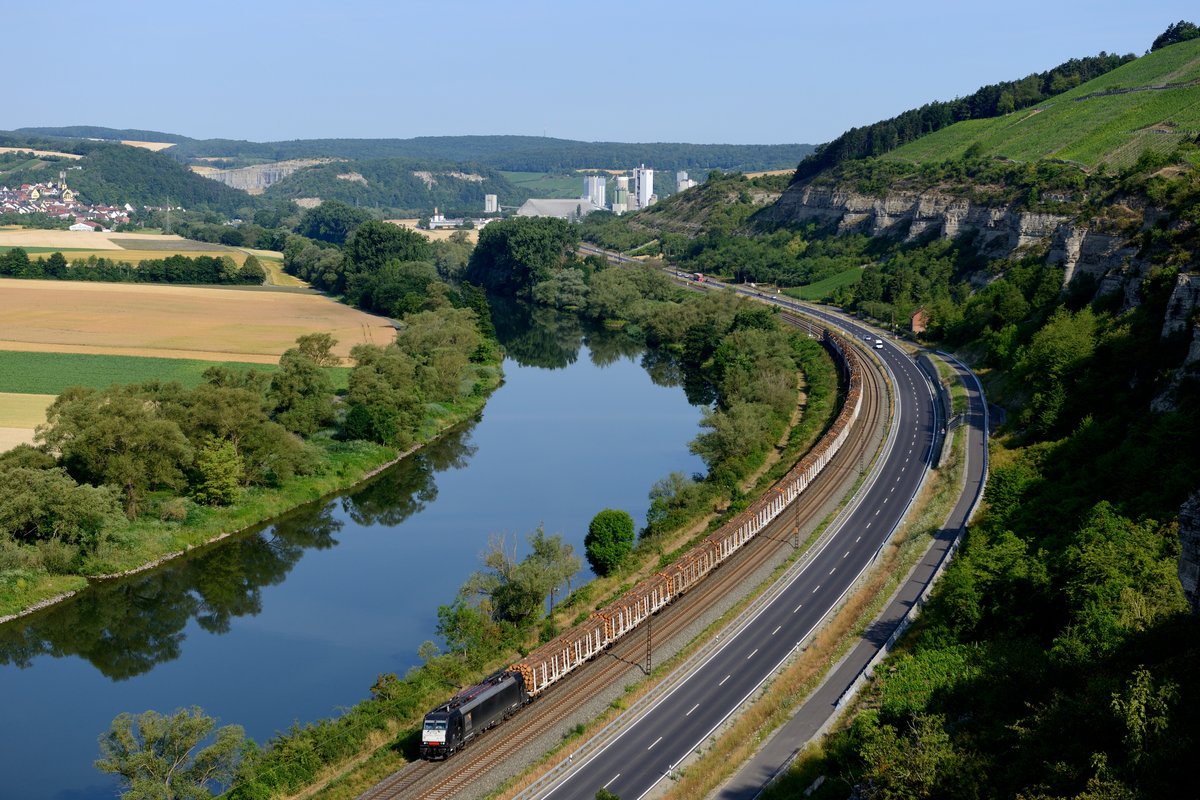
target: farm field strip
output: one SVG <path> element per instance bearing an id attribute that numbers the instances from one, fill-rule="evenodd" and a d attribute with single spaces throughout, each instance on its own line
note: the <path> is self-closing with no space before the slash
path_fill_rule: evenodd
<path id="1" fill-rule="evenodd" d="M 111 385 L 150 381 L 177 382 L 186 387 L 194 387 L 203 381 L 203 372 L 211 366 L 221 366 L 242 370 L 251 368 L 270 373 L 278 367 L 276 363 L 251 363 L 227 360 L 214 361 L 149 357 L 51 352 L 19 352 L 0 350 L 0 426 L 26 427 L 18 422 L 28 421 L 35 405 L 48 397 L 40 407 L 42 413 L 56 395 L 69 386 L 82 386 L 100 389 Z M 349 367 L 333 367 L 325 370 L 336 388 L 345 388 L 348 381 Z M 40 413 L 34 424 L 42 422 L 44 418 Z M 40 398 L 22 400 L 18 398 Z"/>
<path id="2" fill-rule="evenodd" d="M 273 363 L 299 336 L 316 332 L 330 333 L 338 342 L 334 354 L 346 358 L 354 345 L 361 343 L 387 344 L 395 338 L 390 321 L 348 307 L 317 294 L 171 285 L 93 283 L 89 282 L 0 279 L 0 349 L 34 352 L 62 352 L 107 353 L 263 363 Z"/>
<path id="3" fill-rule="evenodd" d="M 175 243 L 176 247 L 190 249 L 191 241 L 175 235 L 154 236 L 146 233 L 105 233 L 59 230 L 45 230 L 21 228 L 0 228 L 0 246 L 24 246 L 83 248 L 99 250 L 123 250 L 121 242 L 130 240 L 134 241 L 159 240 Z"/>

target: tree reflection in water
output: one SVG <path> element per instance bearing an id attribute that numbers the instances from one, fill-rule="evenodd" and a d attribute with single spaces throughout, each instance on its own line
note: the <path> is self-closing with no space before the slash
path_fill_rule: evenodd
<path id="1" fill-rule="evenodd" d="M 583 342 L 584 328 L 578 315 L 560 312 L 548 307 L 534 306 L 514 299 L 489 296 L 493 321 L 500 342 L 505 350 L 505 354 L 521 365 L 551 369 L 565 368 L 577 360 Z"/>
<path id="2" fill-rule="evenodd" d="M 257 614 L 261 609 L 261 588 L 281 582 L 308 548 L 327 548 L 337 544 L 334 535 L 343 523 L 331 517 L 332 504 L 312 505 L 300 508 L 280 519 L 273 527 L 221 543 L 205 551 L 146 574 L 123 579 L 98 582 L 74 598 L 28 620 L 0 627 L 0 663 L 27 667 L 40 655 L 83 657 L 112 680 L 124 680 L 149 671 L 153 666 L 178 658 L 188 622 L 193 617 L 204 630 L 217 634 L 229 631 L 231 618 Z"/>
<path id="3" fill-rule="evenodd" d="M 364 526 L 384 525 L 397 526 L 437 498 L 437 487 L 433 477 L 438 473 L 450 469 L 463 469 L 478 449 L 470 442 L 470 435 L 478 421 L 478 417 L 455 428 L 413 455 L 376 477 L 354 494 L 342 497 L 342 508 L 355 523 Z"/>

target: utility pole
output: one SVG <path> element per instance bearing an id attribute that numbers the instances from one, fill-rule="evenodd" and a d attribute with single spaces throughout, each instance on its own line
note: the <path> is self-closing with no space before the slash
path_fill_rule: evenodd
<path id="1" fill-rule="evenodd" d="M 652 671 L 652 628 L 653 612 L 648 615 L 646 622 L 647 637 L 646 640 L 646 663 L 645 672 L 647 676 L 650 676 Z"/>

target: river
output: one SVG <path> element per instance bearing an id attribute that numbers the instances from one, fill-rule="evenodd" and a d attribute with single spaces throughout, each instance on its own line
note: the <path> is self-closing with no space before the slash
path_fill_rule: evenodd
<path id="1" fill-rule="evenodd" d="M 585 330 L 574 317 L 514 305 L 497 308 L 496 327 L 508 353 L 504 384 L 490 399 L 482 414 L 355 491 L 297 510 L 270 524 L 143 575 L 97 587 L 31 618 L 0 626 L 0 797 L 27 800 L 97 800 L 115 796 L 117 783 L 91 766 L 99 754 L 97 738 L 120 712 L 161 711 L 197 705 L 224 724 L 238 723 L 260 743 L 279 730 L 327 716 L 366 697 L 378 673 L 403 673 L 417 662 L 417 647 L 435 636 L 436 612 L 479 565 L 478 556 L 493 535 L 523 539 L 539 525 L 572 543 L 581 557 L 587 523 L 603 507 L 626 509 L 643 525 L 649 486 L 672 471 L 700 472 L 704 465 L 687 451 L 708 396 L 705 387 L 687 382 L 672 362 L 644 351 L 621 333 Z"/>

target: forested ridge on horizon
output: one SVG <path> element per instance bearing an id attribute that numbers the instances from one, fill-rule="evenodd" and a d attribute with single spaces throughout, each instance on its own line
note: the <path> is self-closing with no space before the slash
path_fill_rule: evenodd
<path id="1" fill-rule="evenodd" d="M 579 169 L 631 169 L 641 163 L 662 170 L 711 169 L 736 170 L 780 169 L 792 168 L 815 148 L 810 144 L 703 144 L 664 142 L 592 142 L 534 136 L 506 135 L 430 136 L 407 138 L 326 138 L 263 142 L 228 139 L 194 139 L 181 135 L 139 130 L 121 130 L 92 126 L 27 127 L 8 132 L 18 137 L 40 137 L 50 144 L 57 140 L 79 138 L 173 142 L 174 146 L 163 152 L 178 160 L 220 159 L 231 166 L 315 157 L 357 159 L 406 158 L 431 161 L 474 162 L 500 170 L 549 172 Z"/>

